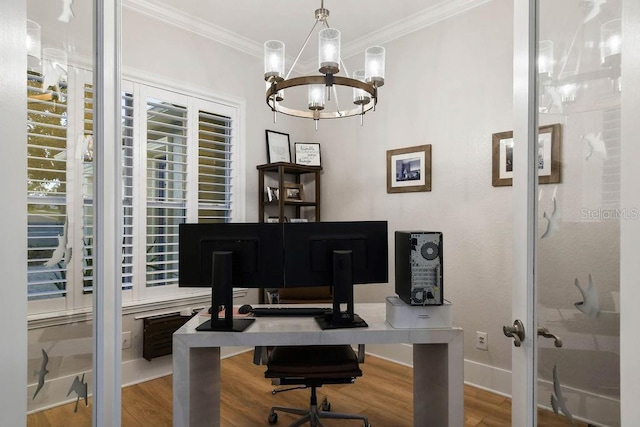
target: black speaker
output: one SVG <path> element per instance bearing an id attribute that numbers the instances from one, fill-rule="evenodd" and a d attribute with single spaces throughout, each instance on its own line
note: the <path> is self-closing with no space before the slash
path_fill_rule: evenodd
<path id="1" fill-rule="evenodd" d="M 414 231 L 395 231 L 395 290 L 400 299 L 411 305 L 442 305 L 444 300 L 443 291 L 443 240 L 441 232 Z"/>

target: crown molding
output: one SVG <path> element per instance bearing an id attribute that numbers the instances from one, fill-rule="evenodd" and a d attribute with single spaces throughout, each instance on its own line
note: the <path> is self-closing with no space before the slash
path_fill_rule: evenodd
<path id="1" fill-rule="evenodd" d="M 343 58 L 348 58 L 361 53 L 368 47 L 372 45 L 382 45 L 444 20 L 465 12 L 486 3 L 492 0 L 443 0 L 441 3 L 421 11 L 404 19 L 394 22 L 367 35 L 344 44 L 341 49 Z M 170 6 L 159 6 L 151 0 L 124 0 L 122 6 L 153 18 L 189 31 L 261 59 L 263 55 L 263 45 L 236 33 L 210 23 L 198 17 L 187 14 L 181 10 Z M 316 68 L 315 59 L 306 61 L 299 61 L 297 68 L 304 72 Z M 293 58 L 287 58 L 292 64 Z"/>
<path id="2" fill-rule="evenodd" d="M 392 23 L 360 38 L 350 41 L 342 46 L 341 51 L 343 57 L 347 58 L 364 52 L 367 47 L 375 45 L 383 45 L 397 39 L 452 17 L 466 12 L 492 0 L 448 0 L 431 7 L 418 12 L 401 20 Z"/>
<path id="3" fill-rule="evenodd" d="M 123 7 L 186 30 L 233 48 L 250 55 L 260 58 L 263 56 L 263 45 L 240 35 L 236 33 L 210 23 L 198 17 L 184 13 L 182 10 L 169 6 L 159 6 L 152 1 L 146 0 L 123 0 Z"/>

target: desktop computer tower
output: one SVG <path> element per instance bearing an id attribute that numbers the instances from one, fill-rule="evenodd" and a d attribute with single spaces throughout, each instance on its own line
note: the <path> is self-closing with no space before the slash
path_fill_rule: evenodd
<path id="1" fill-rule="evenodd" d="M 444 300 L 443 293 L 443 241 L 441 232 L 413 231 L 395 231 L 395 290 L 400 299 L 409 305 L 442 305 Z"/>

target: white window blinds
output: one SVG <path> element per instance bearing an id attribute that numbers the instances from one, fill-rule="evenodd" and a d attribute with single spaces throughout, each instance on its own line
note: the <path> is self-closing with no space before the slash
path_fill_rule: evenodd
<path id="1" fill-rule="evenodd" d="M 232 155 L 232 118 L 200 110 L 198 116 L 198 216 L 199 222 L 226 222 L 231 220 L 231 203 L 233 194 L 232 171 L 233 166 Z"/>
<path id="2" fill-rule="evenodd" d="M 43 80 L 41 76 L 28 74 L 27 111 L 27 123 L 28 179 L 27 183 L 28 199 L 28 290 L 29 300 L 56 298 L 64 297 L 67 292 L 68 231 L 66 226 L 67 210 L 66 198 L 67 184 L 67 87 L 43 88 Z"/>
<path id="3" fill-rule="evenodd" d="M 147 204 L 146 215 L 147 219 L 146 232 L 146 287 L 173 285 L 178 283 L 178 225 L 186 221 L 187 149 L 187 107 L 158 99 L 148 98 L 146 107 L 147 111 L 146 152 Z"/>

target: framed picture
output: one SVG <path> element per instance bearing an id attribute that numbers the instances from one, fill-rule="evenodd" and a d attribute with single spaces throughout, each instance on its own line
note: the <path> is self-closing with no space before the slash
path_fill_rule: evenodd
<path id="1" fill-rule="evenodd" d="M 279 188 L 275 187 L 272 187 L 268 186 L 267 189 L 267 200 L 270 202 L 274 202 L 279 200 Z"/>
<path id="2" fill-rule="evenodd" d="M 290 143 L 289 134 L 268 130 L 266 130 L 267 154 L 267 159 L 268 163 L 286 162 L 291 163 Z"/>
<path id="3" fill-rule="evenodd" d="M 387 151 L 387 193 L 414 192 L 426 192 L 431 191 L 431 145 L 423 145 L 419 146 L 390 150 Z"/>
<path id="4" fill-rule="evenodd" d="M 550 125 L 540 126 L 538 134 L 538 154 L 539 184 L 558 183 L 561 181 L 561 154 L 562 132 L 561 124 L 554 124 Z M 492 134 L 492 184 L 494 187 L 501 186 L 511 186 L 513 175 L 513 152 L 514 144 L 512 131 L 504 132 Z"/>
<path id="5" fill-rule="evenodd" d="M 284 201 L 296 201 L 300 202 L 304 201 L 304 193 L 302 184 L 288 183 L 284 183 Z"/>
<path id="6" fill-rule="evenodd" d="M 289 222 L 294 223 L 307 223 L 308 221 L 308 219 L 306 218 L 290 218 Z"/>
<path id="7" fill-rule="evenodd" d="M 320 145 L 319 143 L 294 143 L 295 157 L 295 162 L 296 164 L 312 166 L 321 166 Z"/>

